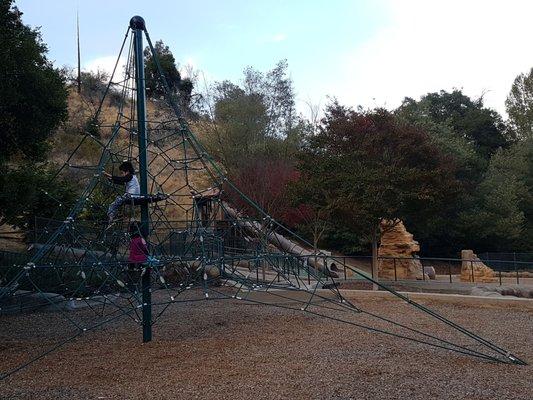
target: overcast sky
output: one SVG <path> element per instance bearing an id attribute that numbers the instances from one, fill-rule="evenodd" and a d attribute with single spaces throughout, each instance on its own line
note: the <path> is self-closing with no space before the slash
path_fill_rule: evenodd
<path id="1" fill-rule="evenodd" d="M 343 104 L 352 105 L 397 107 L 405 96 L 417 98 L 428 92 L 443 89 L 463 88 L 465 93 L 476 98 L 483 94 L 487 105 L 503 113 L 505 99 L 516 75 L 533 67 L 533 0 L 424 0 L 322 0 L 263 0 L 204 0 L 190 1 L 154 0 L 148 1 L 126 0 L 18 0 L 16 4 L 23 13 L 24 22 L 33 26 L 41 26 L 43 37 L 50 50 L 49 57 L 59 66 L 76 64 L 76 9 L 80 11 L 82 64 L 85 69 L 109 69 L 114 62 L 131 16 L 137 14 L 144 17 L 153 40 L 163 39 L 181 64 L 191 64 L 204 73 L 208 80 L 239 80 L 244 67 L 249 65 L 263 71 L 272 68 L 278 60 L 286 58 L 297 92 L 300 110 L 305 110 L 305 101 L 324 104 L 327 96 L 336 96 Z"/>

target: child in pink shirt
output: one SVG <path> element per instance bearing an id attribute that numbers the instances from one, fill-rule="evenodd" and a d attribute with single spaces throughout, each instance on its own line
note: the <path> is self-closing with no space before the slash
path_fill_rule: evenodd
<path id="1" fill-rule="evenodd" d="M 142 236 L 139 227 L 135 222 L 130 225 L 130 235 L 131 239 L 129 247 L 129 256 L 128 260 L 130 269 L 137 269 L 142 268 L 142 264 L 147 261 L 148 250 L 146 241 Z"/>

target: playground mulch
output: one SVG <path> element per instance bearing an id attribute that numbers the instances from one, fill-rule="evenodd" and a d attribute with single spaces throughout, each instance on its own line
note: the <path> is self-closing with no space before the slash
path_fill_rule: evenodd
<path id="1" fill-rule="evenodd" d="M 173 306 L 154 327 L 154 341 L 141 345 L 140 327 L 125 319 L 84 335 L 17 373 L 0 382 L 0 399 L 361 399 L 531 399 L 533 391 L 533 367 L 498 364 L 414 343 L 298 312 L 271 307 L 247 304 L 233 300 L 221 302 L 198 302 Z M 533 312 L 514 308 L 476 308 L 434 302 L 428 304 L 441 313 L 528 361 L 533 363 Z M 30 349 L 42 350 L 59 339 L 61 333 L 68 325 L 64 322 L 51 323 L 53 313 L 35 313 L 8 316 L 0 322 L 0 370 L 23 361 Z M 404 323 L 418 323 L 429 330 L 437 329 L 433 321 L 423 321 L 421 314 L 397 302 L 367 299 L 356 303 L 366 309 L 396 316 Z"/>

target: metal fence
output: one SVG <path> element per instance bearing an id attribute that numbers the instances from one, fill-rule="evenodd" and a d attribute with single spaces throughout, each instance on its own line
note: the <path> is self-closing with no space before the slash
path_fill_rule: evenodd
<path id="1" fill-rule="evenodd" d="M 416 261 L 421 263 L 424 270 L 424 274 L 420 274 L 419 281 L 434 280 L 429 278 L 427 272 L 431 266 L 439 277 L 446 276 L 449 283 L 453 283 L 455 278 L 463 272 L 463 276 L 468 270 L 468 282 L 473 283 L 486 283 L 486 280 L 478 276 L 475 271 L 477 266 L 483 263 L 494 271 L 493 281 L 497 281 L 501 286 L 505 278 L 512 278 L 518 285 L 525 278 L 532 278 L 533 283 L 533 257 L 530 261 L 506 260 L 501 260 L 491 259 L 489 263 L 480 258 L 476 259 L 444 258 L 424 257 L 407 258 L 394 257 L 378 257 L 378 264 L 382 262 L 387 261 L 393 265 L 393 276 L 386 278 L 379 277 L 380 280 L 387 280 L 398 281 L 402 280 L 399 266 L 403 263 Z M 336 265 L 341 267 L 337 274 L 339 278 L 345 280 L 349 279 L 350 266 L 353 266 L 365 269 L 371 274 L 372 270 L 371 266 L 372 256 L 346 256 L 338 257 L 332 256 L 327 258 L 332 260 Z"/>
<path id="2" fill-rule="evenodd" d="M 0 266 L 23 265 L 27 263 L 30 257 L 30 253 L 20 253 L 8 251 L 0 251 Z"/>
<path id="3" fill-rule="evenodd" d="M 325 270 L 314 272 L 321 276 L 332 274 L 338 280 L 350 280 L 361 278 L 360 274 L 354 273 L 354 269 L 373 278 L 378 278 L 382 281 L 400 281 L 405 280 L 401 272 L 401 266 L 407 262 L 420 262 L 425 272 L 432 267 L 438 277 L 438 282 L 443 282 L 443 276 L 448 283 L 458 282 L 457 277 L 462 271 L 465 276 L 465 270 L 469 270 L 469 278 L 467 282 L 474 283 L 487 283 L 475 274 L 476 265 L 482 262 L 494 271 L 494 278 L 501 286 L 505 279 L 508 283 L 510 277 L 518 284 L 525 278 L 531 278 L 533 283 L 533 261 L 528 261 L 485 259 L 466 260 L 457 258 L 441 258 L 421 257 L 411 258 L 389 257 L 378 257 L 378 263 L 387 262 L 393 266 L 393 275 L 385 278 L 372 276 L 372 256 L 344 256 L 318 255 L 294 256 L 272 253 L 264 261 L 288 273 L 305 274 L 309 275 L 308 265 L 310 260 L 327 266 Z M 10 267 L 27 263 L 32 253 L 19 253 L 8 251 L 0 251 L 0 267 Z M 225 254 L 225 262 L 238 261 L 244 255 L 233 254 Z M 178 252 L 183 246 L 183 238 L 177 238 L 171 249 Z M 426 273 L 419 275 L 419 280 L 424 281 L 431 280 Z M 254 254 L 248 254 L 245 259 L 253 259 Z M 306 276 L 306 280 L 312 280 L 311 276 Z M 256 271 L 259 279 L 259 271 Z"/>

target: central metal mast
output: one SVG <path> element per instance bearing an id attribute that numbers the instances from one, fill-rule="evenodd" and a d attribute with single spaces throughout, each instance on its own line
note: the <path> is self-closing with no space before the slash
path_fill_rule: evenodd
<path id="1" fill-rule="evenodd" d="M 143 47 L 143 35 L 146 30 L 144 18 L 138 16 L 133 16 L 130 21 L 130 27 L 133 31 L 134 37 L 135 74 L 136 84 L 137 120 L 138 137 L 140 192 L 141 196 L 145 197 L 148 195 L 147 162 L 147 135 L 146 112 L 146 100 L 145 77 Z M 142 299 L 143 329 L 143 342 L 148 342 L 152 340 L 152 323 L 151 286 L 150 282 L 151 270 L 150 266 L 146 265 L 142 278 Z M 148 202 L 142 202 L 141 206 L 141 223 L 140 230 L 144 238 L 148 239 L 150 224 L 149 217 Z"/>

